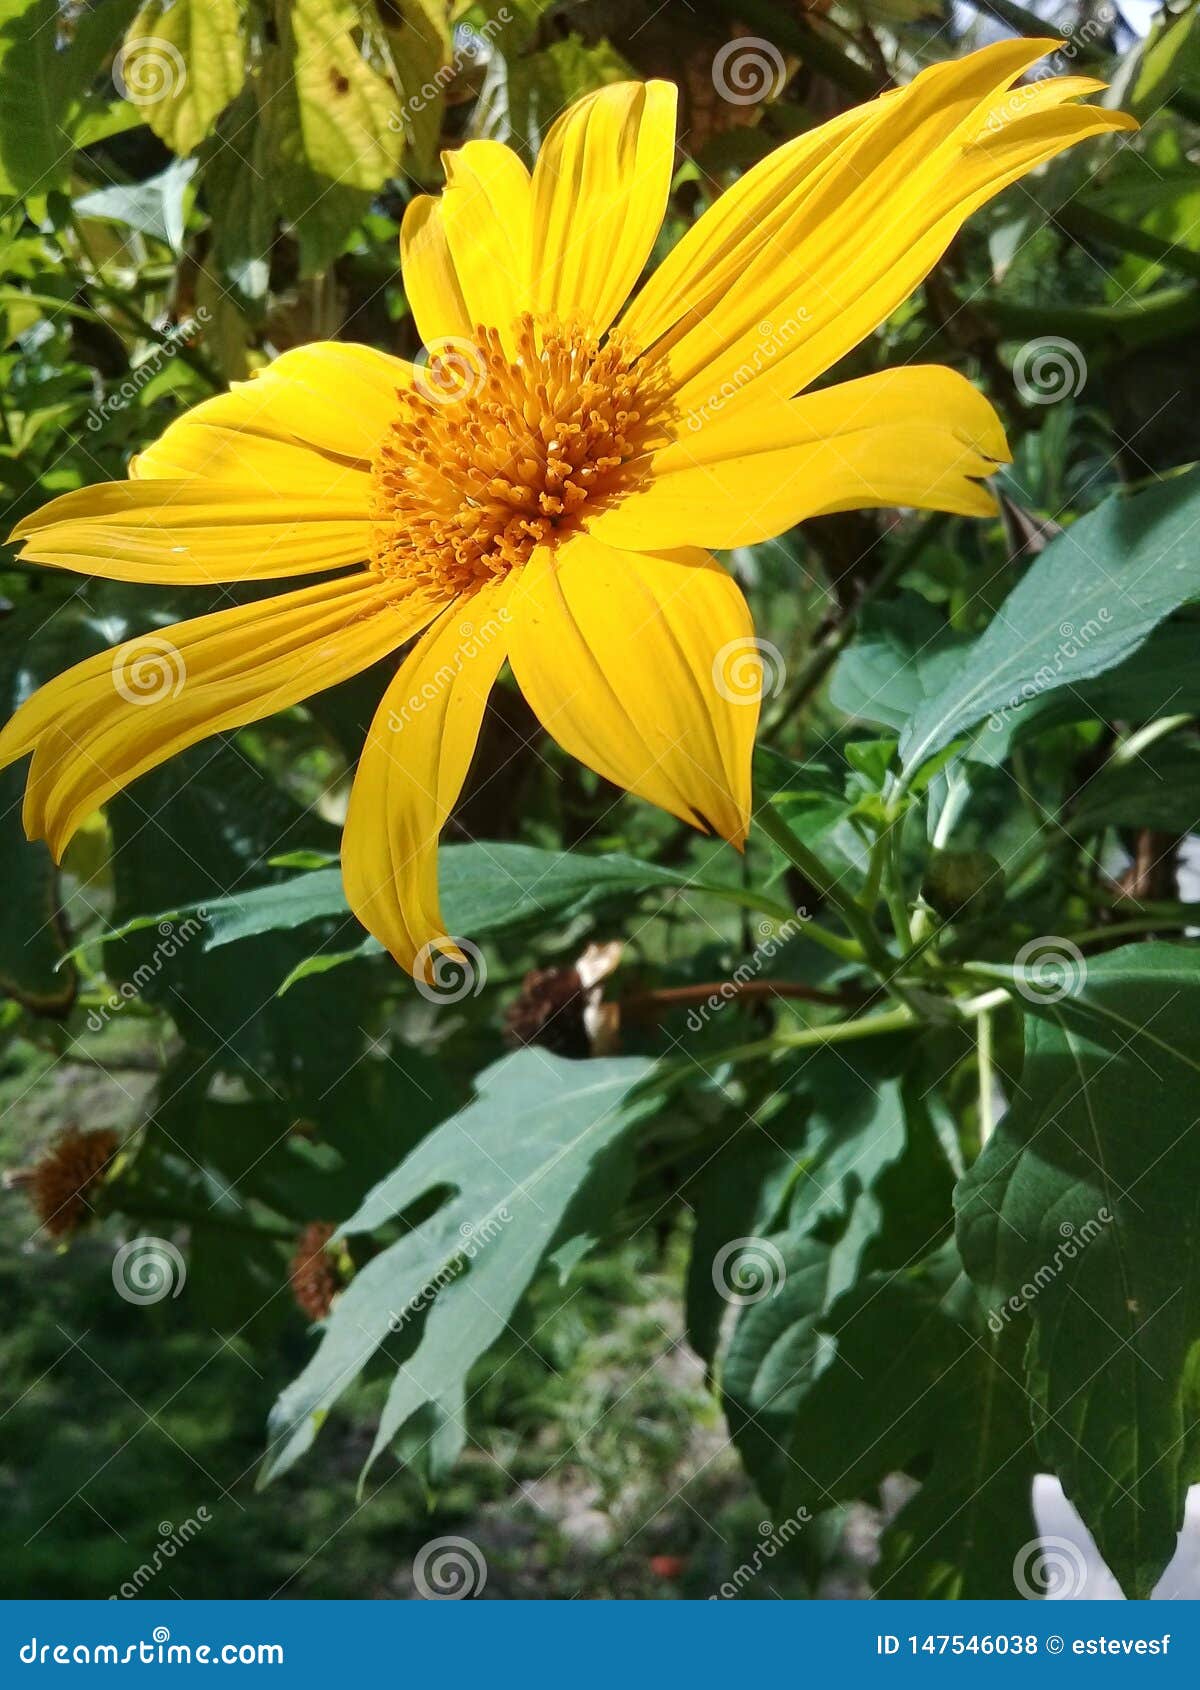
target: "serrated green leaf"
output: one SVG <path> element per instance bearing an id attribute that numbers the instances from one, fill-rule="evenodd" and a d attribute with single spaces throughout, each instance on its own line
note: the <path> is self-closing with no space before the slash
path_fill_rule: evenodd
<path id="1" fill-rule="evenodd" d="M 272 1413 L 264 1482 L 287 1470 L 309 1446 L 331 1406 L 392 1334 L 409 1339 L 403 1364 L 391 1388 L 369 1460 L 373 1460 L 415 1413 L 430 1406 L 450 1428 L 460 1424 L 465 1381 L 470 1368 L 498 1338 L 539 1265 L 556 1244 L 565 1218 L 597 1165 L 637 1118 L 629 1096 L 653 1065 L 635 1057 L 574 1062 L 523 1049 L 480 1074 L 476 1100 L 429 1135 L 396 1170 L 372 1190 L 342 1230 L 344 1235 L 374 1232 L 437 1193 L 449 1193 L 436 1209 L 366 1263 L 334 1306 L 319 1348 L 301 1375 L 282 1393 Z"/>
<path id="2" fill-rule="evenodd" d="M 1012 1105 L 958 1191 L 959 1248 L 993 1320 L 1031 1330 L 1030 1388 L 1039 1403 L 1039 1443 L 1128 1595 L 1146 1596 L 1174 1551 L 1188 1485 L 1200 1477 L 1200 1375 L 1200 1265 L 1193 1247 L 1200 1182 L 1200 1139 L 1196 1124 L 1200 1006 L 1200 953 L 1187 947 L 1156 943 L 1128 947 L 1086 961 L 1063 952 L 1057 976 L 1031 967 L 983 971 L 1018 986 L 1026 1001 L 1026 1066 Z M 1043 960 L 1053 958 L 1055 942 L 1047 940 Z"/>
<path id="3" fill-rule="evenodd" d="M 898 1471 L 921 1477 L 920 1487 L 887 1529 L 872 1581 L 876 1595 L 887 1598 L 1013 1598 L 1015 1561 L 1036 1536 L 1031 1507 L 1032 1480 L 1037 1470 L 1028 1403 L 1011 1356 L 973 1330 L 960 1289 L 946 1280 L 954 1266 L 952 1254 L 940 1261 L 935 1274 L 869 1275 L 838 1301 L 820 1325 L 837 1346 L 803 1392 L 794 1414 L 782 1508 L 790 1515 L 874 1496 L 884 1477 Z"/>

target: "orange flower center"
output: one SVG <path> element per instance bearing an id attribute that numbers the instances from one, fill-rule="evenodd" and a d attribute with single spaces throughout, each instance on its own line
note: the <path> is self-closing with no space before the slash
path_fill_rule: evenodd
<path id="1" fill-rule="evenodd" d="M 495 329 L 477 327 L 474 342 L 453 337 L 439 343 L 410 389 L 398 390 L 399 408 L 373 464 L 374 567 L 447 592 L 469 592 L 526 561 L 535 547 L 580 526 L 585 515 L 625 492 L 638 480 L 637 460 L 647 452 L 649 401 L 629 347 L 613 334 L 605 343 L 573 326 L 536 322 L 528 313 L 516 324 L 517 356 L 509 358 Z"/>

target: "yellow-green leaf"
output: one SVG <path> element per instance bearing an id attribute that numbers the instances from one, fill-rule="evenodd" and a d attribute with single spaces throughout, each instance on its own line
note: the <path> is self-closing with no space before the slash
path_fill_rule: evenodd
<path id="1" fill-rule="evenodd" d="M 388 80 L 365 61 L 353 29 L 360 20 L 357 6 L 338 0 L 294 0 L 290 7 L 278 7 L 279 45 L 265 77 L 268 85 L 262 105 L 263 120 L 274 140 L 273 153 L 285 164 L 305 166 L 328 183 L 370 191 L 380 188 L 396 172 L 403 147 L 403 127 L 396 96 Z"/>
<path id="2" fill-rule="evenodd" d="M 243 37 L 243 0 L 147 0 L 131 23 L 114 65 L 114 77 L 122 94 L 140 111 L 146 123 L 179 156 L 191 154 L 209 132 L 217 117 L 239 92 L 245 80 L 247 52 Z"/>

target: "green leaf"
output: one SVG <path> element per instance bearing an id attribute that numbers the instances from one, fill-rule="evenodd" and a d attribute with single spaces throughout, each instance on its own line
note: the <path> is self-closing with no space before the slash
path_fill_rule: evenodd
<path id="1" fill-rule="evenodd" d="M 601 86 L 638 75 L 606 39 L 589 46 L 579 35 L 572 34 L 535 53 L 510 57 L 493 55 L 474 121 L 483 136 L 508 142 L 533 156 L 554 119 L 575 100 Z"/>
<path id="2" fill-rule="evenodd" d="M 947 686 L 916 713 L 900 745 L 904 767 L 911 772 L 987 717 L 999 734 L 1008 714 L 1029 700 L 1086 681 L 1114 667 L 1138 648 L 1157 625 L 1184 604 L 1200 596 L 1200 551 L 1193 536 L 1200 513 L 1200 469 L 1195 469 L 1131 496 L 1116 494 L 1051 541 L 1001 607 L 987 630 L 963 655 Z"/>
<path id="3" fill-rule="evenodd" d="M 243 37 L 243 0 L 147 0 L 130 25 L 113 70 L 119 86 L 157 136 L 179 156 L 194 153 L 224 109 L 239 94 L 246 77 L 248 53 Z"/>
<path id="4" fill-rule="evenodd" d="M 799 1404 L 831 1346 L 819 1330 L 820 1319 L 831 1303 L 829 1247 L 797 1233 L 780 1233 L 773 1236 L 746 1238 L 738 1271 L 750 1283 L 751 1273 L 758 1279 L 739 1315 L 721 1370 L 722 1401 L 730 1434 L 761 1497 L 774 1506 L 789 1479 L 788 1446 Z"/>
<path id="5" fill-rule="evenodd" d="M 783 1507 L 790 1516 L 876 1495 L 881 1480 L 898 1470 L 921 1478 L 920 1488 L 889 1526 L 872 1580 L 876 1594 L 886 1598 L 1012 1598 L 1014 1560 L 1036 1535 L 1031 1508 L 1032 1479 L 1037 1471 L 1026 1396 L 1015 1376 L 1014 1359 L 973 1331 L 961 1279 L 955 1285 L 951 1252 L 930 1272 L 868 1276 L 838 1301 L 821 1325 L 837 1348 L 803 1390 L 794 1414 Z"/>
<path id="6" fill-rule="evenodd" d="M 252 886 L 274 878 L 265 862 L 280 845 L 321 847 L 337 842 L 334 828 L 301 810 L 225 739 L 193 747 L 141 777 L 107 804 L 112 837 L 116 935 L 105 946 L 105 967 L 113 981 L 132 981 L 144 999 L 170 1012 L 185 1039 L 219 1066 L 239 1073 L 253 1086 L 318 1099 L 360 1057 L 366 1013 L 363 979 L 332 987 L 320 980 L 304 981 L 280 1003 L 275 989 L 309 949 L 303 939 L 283 930 L 266 934 L 225 955 L 205 953 L 205 925 L 192 914 L 232 885 Z M 186 920 L 132 921 L 149 902 L 182 913 Z"/>
<path id="7" fill-rule="evenodd" d="M 766 1131 L 756 1121 L 735 1133 L 710 1161 L 696 1182 L 694 1200 L 695 1219 L 686 1290 L 686 1325 L 688 1342 L 710 1366 L 716 1355 L 722 1320 L 729 1306 L 723 1275 L 715 1269 L 724 1248 L 737 1238 L 759 1239 L 777 1231 L 784 1198 L 795 1176 L 807 1126 L 807 1110 L 791 1100 L 781 1116 L 772 1117 Z"/>
<path id="8" fill-rule="evenodd" d="M 301 247 L 301 268 L 304 275 L 321 272 L 332 263 L 369 207 L 370 195 L 398 173 L 404 145 L 403 125 L 393 88 L 363 57 L 353 32 L 362 20 L 354 0 L 296 0 L 275 6 L 277 37 L 264 56 L 259 95 L 259 116 L 272 187 L 281 213 L 293 226 Z"/>
<path id="9" fill-rule="evenodd" d="M 329 183 L 373 192 L 397 171 L 404 142 L 395 93 L 386 79 L 366 63 L 353 34 L 361 15 L 351 0 L 292 0 L 292 4 L 276 8 L 280 39 L 265 72 L 267 90 L 261 108 L 262 120 L 273 140 L 275 162 L 309 172 Z"/>
<path id="10" fill-rule="evenodd" d="M 1194 7 L 1184 7 L 1173 19 L 1168 14 L 1159 19 L 1135 59 L 1136 74 L 1124 108 L 1144 118 L 1155 113 L 1181 88 L 1193 93 L 1200 75 L 1200 12 Z"/>
<path id="11" fill-rule="evenodd" d="M 483 1071 L 476 1100 L 431 1133 L 397 1169 L 370 1192 L 342 1234 L 372 1233 L 439 1195 L 443 1201 L 365 1265 L 334 1306 L 317 1352 L 299 1377 L 282 1393 L 272 1413 L 264 1483 L 287 1469 L 309 1446 L 333 1403 L 391 1335 L 410 1341 L 389 1394 L 367 1466 L 416 1413 L 428 1407 L 449 1432 L 451 1447 L 462 1440 L 462 1406 L 469 1369 L 500 1336 L 538 1266 L 556 1244 L 571 1208 L 596 1168 L 637 1118 L 629 1096 L 653 1065 L 633 1058 L 573 1062 L 524 1049 Z M 608 1192 L 611 1206 L 622 1197 L 618 1187 Z"/>
<path id="12" fill-rule="evenodd" d="M 107 5 L 79 16 L 69 46 L 58 45 L 62 16 L 55 0 L 0 0 L 0 195 L 45 195 L 68 180 L 75 150 L 88 139 L 87 128 L 99 126 L 104 105 L 92 94 L 92 84 L 104 59 L 133 10 L 135 0 L 113 0 Z M 108 118 L 106 132 L 111 132 L 115 120 Z"/>
<path id="13" fill-rule="evenodd" d="M 445 109 L 445 69 L 453 63 L 452 41 L 447 19 L 445 0 L 387 0 L 380 6 L 395 74 L 403 97 L 401 112 L 412 156 L 411 167 L 418 175 L 428 171 L 435 160 Z"/>
<path id="14" fill-rule="evenodd" d="M 998 760 L 1007 754 L 1013 740 L 1024 739 L 1047 728 L 1095 717 L 1109 723 L 1120 721 L 1138 724 L 1176 713 L 1200 713 L 1200 668 L 1195 661 L 1196 642 L 1200 629 L 1194 621 L 1178 621 L 1159 627 L 1138 650 L 1115 668 L 1091 680 L 1034 697 L 1012 712 L 1000 733 L 989 731 L 981 737 L 989 760 Z M 975 741 L 973 751 L 982 743 Z"/>
<path id="15" fill-rule="evenodd" d="M 858 1052 L 818 1054 L 801 1070 L 782 1116 L 774 1116 L 758 1134 L 776 1153 L 769 1181 L 764 1181 L 753 1224 L 725 1231 L 725 1239 L 748 1233 L 747 1266 L 752 1269 L 775 1253 L 777 1285 L 742 1308 L 723 1361 L 722 1388 L 731 1434 L 763 1498 L 776 1503 L 787 1477 L 786 1452 L 794 1409 L 829 1349 L 819 1330 L 825 1313 L 868 1269 L 906 1265 L 949 1234 L 951 1179 L 924 1108 L 924 1081 L 915 1086 L 903 1076 L 913 1055 L 912 1040 L 897 1038 Z M 704 1247 L 709 1259 L 693 1264 L 692 1279 L 724 1284 L 730 1275 L 716 1273 L 712 1216 L 696 1228 L 694 1252 Z M 714 1166 L 712 1186 L 724 1180 L 736 1191 L 739 1174 L 729 1165 L 748 1150 L 736 1140 Z M 718 1213 L 729 1216 L 724 1200 L 710 1188 L 703 1195 Z"/>
<path id="16" fill-rule="evenodd" d="M 832 675 L 829 696 L 834 706 L 848 716 L 876 723 L 900 733 L 928 699 L 937 697 L 957 673 L 967 641 L 955 633 L 932 607 L 913 595 L 871 607 L 856 638 L 839 659 Z"/>
<path id="17" fill-rule="evenodd" d="M 1170 833 L 1187 834 L 1195 829 L 1200 818 L 1200 746 L 1195 739 L 1176 736 L 1153 743 L 1127 763 L 1110 761 L 1086 787 L 1071 815 L 1071 827 L 1078 832 L 1106 826 L 1148 827 Z"/>
<path id="18" fill-rule="evenodd" d="M 206 164 L 203 180 L 205 204 L 214 225 L 210 261 L 221 280 L 250 312 L 261 308 L 267 294 L 270 275 L 270 251 L 276 228 L 275 209 L 270 195 L 262 191 L 263 179 L 269 177 L 265 138 L 253 97 L 249 93 L 236 102 L 217 134 L 214 149 Z"/>
<path id="19" fill-rule="evenodd" d="M 1013 1104 L 958 1192 L 959 1239 L 964 1261 L 990 1311 L 990 1320 L 1030 1331 L 1030 1388 L 1038 1404 L 1039 1446 L 1095 1537 L 1100 1550 L 1129 1596 L 1146 1596 L 1174 1551 L 1188 1485 L 1199 1478 L 1200 1257 L 1194 1245 L 1200 1184 L 1196 1035 L 1200 1014 L 1200 953 L 1181 945 L 1135 945 L 1087 961 L 1063 952 L 1059 971 L 991 967 L 980 971 L 1014 984 L 1026 999 L 1026 1064 Z"/>
<path id="20" fill-rule="evenodd" d="M 609 901 L 664 887 L 686 887 L 740 903 L 739 889 L 616 853 L 594 856 L 576 852 L 556 852 L 523 845 L 478 843 L 443 846 L 439 854 L 440 893 L 448 928 L 457 936 L 483 936 L 534 923 L 569 920 Z M 210 949 L 267 932 L 296 929 L 316 920 L 350 919 L 339 868 L 327 868 L 299 875 L 284 883 L 251 889 L 243 894 L 204 900 L 203 907 L 210 930 L 205 946 Z M 129 934 L 163 919 L 161 915 L 134 917 L 121 931 Z M 177 906 L 173 914 L 190 913 L 199 905 Z"/>
<path id="21" fill-rule="evenodd" d="M 67 942 L 60 901 L 57 871 L 45 844 L 26 841 L 20 820 L 26 772 L 23 765 L 0 771 L 0 878 L 5 890 L 0 902 L 0 992 L 9 994 L 27 1007 L 45 1013 L 65 1013 L 75 998 L 77 983 L 75 968 L 69 965 L 60 969 Z"/>

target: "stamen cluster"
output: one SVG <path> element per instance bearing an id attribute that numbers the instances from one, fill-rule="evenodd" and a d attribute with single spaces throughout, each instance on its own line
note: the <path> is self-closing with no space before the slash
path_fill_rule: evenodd
<path id="1" fill-rule="evenodd" d="M 648 449 L 647 404 L 630 351 L 616 335 L 603 342 L 573 326 L 541 323 L 526 313 L 515 326 L 515 356 L 508 356 L 498 330 L 478 326 L 473 343 L 455 338 L 442 344 L 419 371 L 414 387 L 398 392 L 397 413 L 373 463 L 374 564 L 378 569 L 442 591 L 469 592 L 527 561 L 536 546 L 579 525 L 584 513 L 628 490 L 637 478 L 636 460 Z"/>

